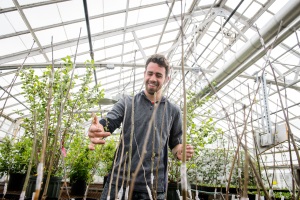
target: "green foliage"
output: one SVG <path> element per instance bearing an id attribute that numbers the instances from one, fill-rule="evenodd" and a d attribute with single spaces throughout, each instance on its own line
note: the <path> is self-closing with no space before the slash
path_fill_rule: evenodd
<path id="1" fill-rule="evenodd" d="M 52 89 L 52 95 L 49 112 L 50 116 L 49 120 L 49 124 L 46 128 L 47 135 L 45 161 L 45 167 L 44 171 L 46 174 L 51 171 L 51 174 L 56 175 L 60 175 L 62 172 L 61 149 L 61 145 L 67 149 L 69 148 L 70 139 L 77 129 L 79 129 L 81 124 L 88 120 L 91 117 L 88 113 L 84 112 L 96 106 L 99 99 L 104 98 L 104 90 L 100 90 L 100 85 L 95 85 L 93 82 L 93 77 L 94 61 L 86 61 L 86 69 L 79 69 L 85 72 L 84 76 L 79 77 L 75 72 L 73 76 L 73 64 L 70 57 L 68 56 L 63 59 L 64 63 L 62 67 L 55 70 L 53 76 L 53 80 L 51 79 L 52 75 L 51 66 L 47 67 L 40 78 L 37 74 L 36 76 L 36 71 L 32 69 L 26 69 L 20 72 L 20 76 L 22 80 L 22 85 L 23 93 L 30 110 L 30 116 L 25 118 L 22 125 L 25 130 L 25 134 L 34 135 L 36 132 L 36 138 L 38 142 L 36 146 L 35 165 L 36 166 L 41 155 L 42 149 L 42 144 L 46 120 L 47 104 L 50 92 Z M 54 155 L 52 170 L 48 168 L 50 165 L 51 155 Z"/>
<path id="2" fill-rule="evenodd" d="M 292 193 L 287 190 L 286 192 L 273 191 L 273 197 L 277 198 L 275 199 L 281 199 L 279 198 L 284 197 L 284 199 L 292 199 Z M 257 191 L 248 191 L 248 194 L 256 195 L 257 193 Z M 260 196 L 264 196 L 264 192 L 262 191 L 260 191 Z M 297 193 L 294 195 L 297 196 Z"/>
<path id="3" fill-rule="evenodd" d="M 199 168 L 195 161 L 195 160 L 199 158 L 201 154 L 201 150 L 206 144 L 211 144 L 223 135 L 223 131 L 215 127 L 215 123 L 211 117 L 198 123 L 197 124 L 195 119 L 200 117 L 198 110 L 206 103 L 210 101 L 210 98 L 199 99 L 195 99 L 195 93 L 191 92 L 188 92 L 187 101 L 190 102 L 187 106 L 187 144 L 193 145 L 194 149 L 194 155 L 192 160 L 187 163 L 188 174 L 190 178 L 195 174 L 195 170 Z M 169 174 L 168 177 L 169 181 L 173 182 L 177 182 L 180 177 L 180 168 L 181 162 L 175 159 L 173 155 L 169 151 L 169 159 L 168 170 Z M 207 111 L 206 115 L 210 115 L 210 111 Z M 192 180 L 197 180 L 195 179 L 189 179 Z"/>
<path id="4" fill-rule="evenodd" d="M 197 167 L 190 171 L 189 176 L 189 180 L 193 180 L 200 184 L 206 184 L 216 186 L 227 185 L 227 182 L 232 164 L 235 151 L 229 151 L 222 149 L 213 149 L 203 148 L 199 150 L 199 158 L 194 161 L 194 163 Z M 239 183 L 243 184 L 244 177 L 245 157 L 244 152 L 240 152 L 239 159 L 240 164 L 235 164 L 233 174 L 231 180 L 230 185 L 235 186 L 240 186 Z M 248 171 L 249 175 L 248 186 L 255 186 L 255 179 L 250 166 L 247 166 Z"/>
<path id="5" fill-rule="evenodd" d="M 87 136 L 81 133 L 76 134 L 73 138 L 67 153 L 66 160 L 65 158 L 67 168 L 69 169 L 69 177 L 72 182 L 76 182 L 78 180 L 83 180 L 90 183 L 93 179 L 93 174 L 96 173 L 101 176 L 106 175 L 111 169 L 114 155 L 116 147 L 116 143 L 113 136 L 106 140 L 105 145 L 96 145 L 93 151 L 88 149 L 89 140 Z"/>
<path id="6" fill-rule="evenodd" d="M 179 181 L 180 179 L 180 167 L 181 161 L 178 160 L 174 158 L 174 157 L 171 152 L 170 150 L 168 153 L 168 180 L 169 182 L 173 182 L 175 183 Z"/>
<path id="7" fill-rule="evenodd" d="M 19 139 L 18 141 L 14 141 L 14 139 L 10 137 L 6 136 L 2 141 L 0 144 L 0 176 L 3 176 L 4 174 L 15 173 L 26 173 L 26 172 L 30 159 L 32 143 L 32 139 L 28 137 L 24 136 Z"/>
<path id="8" fill-rule="evenodd" d="M 77 132 L 75 136 L 73 137 L 72 142 L 69 147 L 65 161 L 66 161 L 66 165 L 69 169 L 70 170 L 69 175 L 70 181 L 75 182 L 78 180 L 83 180 L 89 182 L 92 180 L 92 170 L 94 166 L 95 168 L 95 164 L 99 158 L 95 157 L 100 154 L 96 154 L 100 151 L 99 150 L 93 151 L 89 151 L 88 146 L 89 142 L 86 135 L 85 137 L 82 130 L 82 132 Z"/>
<path id="9" fill-rule="evenodd" d="M 106 139 L 106 142 L 103 146 L 101 150 L 100 159 L 100 164 L 98 169 L 97 170 L 97 174 L 100 176 L 106 176 L 111 170 L 113 165 L 114 157 L 117 146 L 117 136 L 113 135 L 110 136 L 110 137 Z"/>
<path id="10" fill-rule="evenodd" d="M 210 98 L 207 97 L 207 98 L 195 100 L 193 103 L 189 103 L 187 107 L 187 143 L 191 144 L 196 148 L 203 148 L 205 145 L 210 144 L 217 140 L 223 133 L 222 130 L 215 127 L 215 123 L 212 118 L 208 118 L 204 120 L 202 120 L 199 125 L 195 121 L 195 119 L 200 117 L 202 117 L 198 114 L 197 109 L 199 110 L 204 104 L 210 101 Z M 187 98 L 189 102 L 195 95 L 195 93 L 189 92 Z M 207 111 L 206 111 L 205 115 L 210 115 L 210 110 L 209 110 Z M 194 152 L 198 154 L 199 151 Z"/>

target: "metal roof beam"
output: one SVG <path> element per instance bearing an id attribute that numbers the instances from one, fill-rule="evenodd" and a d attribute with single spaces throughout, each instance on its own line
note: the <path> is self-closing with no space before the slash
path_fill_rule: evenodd
<path id="1" fill-rule="evenodd" d="M 41 31 L 48 29 L 69 25 L 82 22 L 85 22 L 85 18 L 79 18 L 81 19 L 77 19 L 64 22 L 60 23 L 58 23 L 46 26 L 40 27 L 33 29 L 34 32 Z M 101 18 L 118 14 L 126 12 L 126 9 L 122 10 L 121 10 L 105 13 L 101 14 L 92 16 L 89 16 L 89 20 L 91 20 Z M 166 3 L 164 2 L 158 2 L 160 3 L 155 3 L 137 7 L 129 8 L 128 7 L 128 11 L 133 11 L 147 8 L 156 6 L 163 5 Z M 23 30 L 25 31 L 21 31 L 13 33 L 2 35 L 1 34 L 0 39 L 2 39 L 17 36 L 30 33 L 30 31 L 28 30 Z M 176 0 L 174 1 L 178 1 L 180 0 Z M 22 5 L 21 8 L 23 8 Z"/>
<path id="2" fill-rule="evenodd" d="M 126 7 L 125 15 L 124 28 L 123 38 L 122 49 L 121 62 L 123 62 L 124 45 L 125 41 L 126 30 L 128 17 L 129 7 L 129 0 L 127 0 Z"/>
<path id="3" fill-rule="evenodd" d="M 298 91 L 300 91 L 300 87 L 296 86 L 289 85 L 289 83 L 285 83 L 278 81 L 277 80 L 277 85 L 283 87 L 294 89 Z M 246 75 L 241 74 L 237 77 L 240 77 L 248 79 L 256 80 L 257 78 L 257 77 Z M 270 79 L 266 79 L 267 84 L 271 84 L 276 85 L 276 82 L 275 81 Z"/>
<path id="4" fill-rule="evenodd" d="M 64 2 L 67 1 L 71 1 L 69 0 L 53 0 L 49 1 L 41 2 L 31 4 L 23 5 L 19 7 L 24 10 L 25 9 L 27 9 L 37 7 L 48 5 L 56 3 Z M 7 7 L 9 8 L 0 9 L 0 14 L 4 13 L 9 12 L 17 11 L 18 9 L 15 7 Z"/>
<path id="5" fill-rule="evenodd" d="M 132 30 L 132 34 L 135 40 L 136 44 L 137 44 L 142 55 L 145 61 L 147 60 L 147 58 L 143 48 L 134 30 L 133 32 Z"/>
<path id="6" fill-rule="evenodd" d="M 260 38 L 258 34 L 256 34 L 222 67 L 210 78 L 209 83 L 217 83 L 218 90 L 225 86 L 225 85 L 236 77 L 244 71 L 256 61 L 265 55 L 265 51 L 262 47 L 260 42 Z M 260 30 L 261 34 L 265 41 L 267 49 L 271 44 L 272 40 L 277 34 L 278 28 L 281 21 L 283 30 L 279 33 L 275 46 L 277 45 L 294 32 L 294 29 L 300 28 L 300 22 L 299 18 L 300 12 L 300 0 L 290 0 L 279 12 L 275 14 L 267 24 Z M 208 85 L 197 94 L 195 98 L 201 98 L 210 91 L 210 87 Z M 293 21 L 298 18 L 298 20 Z"/>
<path id="7" fill-rule="evenodd" d="M 42 53 L 42 54 L 47 62 L 49 62 L 50 61 L 47 56 L 43 51 L 43 50 L 42 46 L 37 37 L 25 15 L 22 9 L 17 0 L 13 0 L 13 2 L 18 10 L 19 13 L 22 19 L 26 25 L 26 26 L 31 34 L 36 43 L 37 43 L 40 53 Z"/>
<path id="8" fill-rule="evenodd" d="M 157 19 L 159 20 L 154 20 L 147 22 L 129 26 L 127 27 L 125 32 L 130 32 L 147 28 L 160 25 L 164 23 L 165 19 Z M 117 28 L 119 29 L 115 29 L 99 33 L 93 34 L 92 37 L 94 41 L 114 36 L 123 34 L 124 32 L 124 28 Z M 0 57 L 0 64 L 6 63 L 25 58 L 28 54 L 29 50 L 19 52 L 3 56 Z M 58 43 L 53 44 L 53 50 L 57 50 L 62 49 L 73 46 L 76 46 L 78 39 L 79 38 L 75 38 L 67 41 L 63 41 Z M 41 50 L 39 48 L 35 48 L 30 52 L 30 56 L 32 56 L 39 55 Z M 44 53 L 51 52 L 52 50 L 52 49 L 51 45 L 46 45 L 42 47 L 42 49 Z M 86 36 L 82 36 L 79 40 L 79 44 L 87 43 L 88 41 L 88 37 Z M 176 21 L 176 19 L 180 16 L 175 16 L 169 19 L 170 22 Z M 198 13 L 198 15 L 202 15 L 202 13 Z M 187 17 L 191 17 L 191 15 L 187 15 Z"/>
<path id="9" fill-rule="evenodd" d="M 166 27 L 168 23 L 168 21 L 172 12 L 175 2 L 174 0 L 171 5 L 171 7 L 169 7 L 169 10 L 168 15 L 166 19 L 164 24 L 163 29 L 160 35 L 157 46 L 156 47 L 155 53 L 157 53 L 159 46 L 165 31 Z"/>

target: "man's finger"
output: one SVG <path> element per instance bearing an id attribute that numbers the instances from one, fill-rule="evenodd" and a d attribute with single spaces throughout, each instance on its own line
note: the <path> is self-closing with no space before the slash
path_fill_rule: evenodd
<path id="1" fill-rule="evenodd" d="M 102 138 L 110 136 L 112 134 L 110 132 L 106 132 L 96 131 L 90 131 L 88 134 L 90 138 Z"/>
<path id="2" fill-rule="evenodd" d="M 102 138 L 90 138 L 90 141 L 94 144 L 105 144 L 105 140 Z"/>
<path id="3" fill-rule="evenodd" d="M 102 132 L 102 129 L 101 128 L 96 126 L 93 124 L 89 129 L 90 132 Z"/>
<path id="4" fill-rule="evenodd" d="M 93 118 L 92 124 L 96 124 L 95 125 L 99 124 L 98 118 L 96 114 L 94 113 L 92 114 Z"/>
<path id="5" fill-rule="evenodd" d="M 88 147 L 90 150 L 95 150 L 95 144 L 91 143 L 90 143 Z"/>

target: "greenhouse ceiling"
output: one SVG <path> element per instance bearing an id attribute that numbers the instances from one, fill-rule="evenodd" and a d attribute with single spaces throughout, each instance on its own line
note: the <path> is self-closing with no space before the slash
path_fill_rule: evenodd
<path id="1" fill-rule="evenodd" d="M 28 114 L 28 108 L 23 96 L 19 74 L 20 69 L 32 67 L 41 75 L 43 70 L 53 63 L 57 69 L 62 65 L 62 58 L 70 55 L 76 66 L 75 74 L 82 75 L 85 61 L 95 59 L 95 82 L 102 84 L 107 99 L 117 99 L 120 94 L 126 93 L 130 94 L 138 92 L 143 89 L 143 76 L 145 60 L 154 53 L 164 54 L 171 62 L 171 80 L 165 91 L 166 96 L 181 107 L 184 105 L 183 88 L 195 95 L 188 103 L 211 96 L 210 100 L 197 110 L 199 123 L 206 118 L 212 118 L 223 131 L 228 138 L 233 141 L 232 146 L 238 144 L 237 136 L 247 135 L 250 148 L 254 147 L 253 133 L 260 137 L 268 137 L 266 133 L 274 133 L 275 128 L 282 130 L 280 144 L 264 153 L 278 152 L 276 153 L 288 152 L 288 143 L 284 137 L 288 131 L 292 133 L 298 149 L 300 140 L 300 104 L 300 79 L 299 75 L 300 69 L 300 0 L 294 0 L 176 0 L 172 1 L 152 0 L 88 0 L 86 5 L 80 0 L 48 0 L 43 1 L 31 0 L 0 1 L 0 80 L 1 84 L 0 119 L 0 137 L 14 133 L 23 117 L 16 111 L 21 111 Z M 109 101 L 92 111 L 106 112 L 113 105 Z M 281 160 L 277 167 L 286 166 L 287 160 Z M 294 155 L 293 162 L 298 161 Z M 262 147 L 262 151 L 270 148 Z"/>

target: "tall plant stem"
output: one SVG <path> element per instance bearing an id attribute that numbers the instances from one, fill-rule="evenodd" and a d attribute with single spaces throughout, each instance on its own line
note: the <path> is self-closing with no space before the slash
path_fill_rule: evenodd
<path id="1" fill-rule="evenodd" d="M 53 36 L 51 40 L 52 54 L 52 62 L 50 78 L 49 78 L 48 97 L 46 110 L 45 117 L 45 121 L 43 134 L 42 145 L 42 150 L 41 155 L 40 162 L 38 165 L 38 174 L 36 182 L 36 188 L 35 193 L 34 200 L 38 200 L 39 198 L 43 176 L 43 171 L 45 159 L 45 155 L 47 144 L 48 133 L 49 127 L 50 114 L 50 110 L 52 98 L 53 89 L 54 75 L 54 68 L 53 49 Z"/>
<path id="2" fill-rule="evenodd" d="M 135 89 L 135 72 L 136 68 L 135 64 L 136 59 L 136 55 L 135 54 L 134 56 L 134 73 L 133 78 L 134 76 L 133 85 L 133 92 L 131 112 L 131 128 L 130 139 L 130 143 L 128 156 L 128 160 L 127 177 L 127 181 L 129 181 L 131 176 L 131 170 L 132 152 L 132 146 L 134 131 L 135 126 L 134 119 L 134 107 Z M 132 193 L 132 189 L 134 189 L 130 187 L 130 193 Z M 136 54 L 136 50 L 135 53 Z"/>
<path id="3" fill-rule="evenodd" d="M 155 140 L 157 129 L 155 120 L 153 123 L 154 133 L 153 131 L 152 144 L 152 148 L 151 165 L 150 171 L 151 177 L 151 184 L 152 196 L 155 200 L 156 199 L 157 193 L 156 189 L 158 188 L 152 186 L 154 185 L 153 181 L 154 177 L 153 173 L 155 157 L 156 156 L 155 153 Z M 154 95 L 154 102 L 156 102 L 156 92 Z"/>
<path id="4" fill-rule="evenodd" d="M 291 152 L 290 143 L 294 144 L 293 145 L 296 156 L 298 163 L 299 167 L 300 165 L 300 158 L 297 146 L 294 139 L 293 134 L 291 131 L 287 114 L 284 110 L 284 107 L 282 99 L 278 85 L 277 79 L 274 68 L 271 62 L 268 60 L 275 82 L 275 84 L 277 91 L 281 107 L 282 107 L 282 113 L 283 113 L 287 128 L 288 134 L 288 138 L 290 154 L 290 165 L 292 173 L 293 178 L 294 176 L 294 168 L 292 163 L 292 159 Z M 257 31 L 259 35 L 261 40 L 262 46 L 266 52 L 267 54 L 268 50 L 267 50 L 262 37 L 260 34 L 259 30 L 257 28 Z M 292 199 L 295 199 L 295 188 L 294 186 L 295 182 L 294 180 L 296 179 L 293 179 L 293 190 Z M 280 26 L 278 30 L 278 34 L 282 24 L 282 21 L 281 20 Z M 271 48 L 272 50 L 273 46 L 273 44 Z M 299 193 L 297 196 L 299 197 Z M 276 37 L 277 39 L 277 36 Z"/>
<path id="5" fill-rule="evenodd" d="M 154 185 L 155 190 L 157 190 L 158 184 L 158 174 L 160 162 L 161 152 L 163 147 L 162 140 L 161 141 L 159 146 L 158 155 L 158 161 L 156 169 L 156 176 L 155 174 L 156 179 L 155 186 Z M 165 117 L 165 115 L 164 113 L 162 120 L 162 125 L 160 133 L 160 138 L 162 138 L 162 134 L 163 130 L 165 127 L 163 126 Z M 163 114 L 164 112 L 165 114 L 166 108 L 166 104 L 168 103 L 165 103 L 164 110 Z M 155 193 L 154 197 L 155 197 L 158 195 Z"/>
<path id="6" fill-rule="evenodd" d="M 147 148 L 147 143 L 149 139 L 150 134 L 152 125 L 154 121 L 158 106 L 159 106 L 160 102 L 160 101 L 156 104 L 154 104 L 154 109 L 150 119 L 147 131 L 145 137 L 145 141 L 143 145 L 141 154 L 140 159 L 134 172 L 132 175 L 132 177 L 130 185 L 129 198 L 127 199 L 132 199 L 132 195 L 134 187 L 134 182 L 135 184 L 136 177 L 140 169 L 145 158 L 145 154 L 147 153 L 146 146 Z"/>
<path id="7" fill-rule="evenodd" d="M 248 153 L 245 154 L 244 172 L 244 177 L 243 190 L 242 197 L 243 197 L 247 198 L 248 186 L 247 188 L 249 179 L 248 166 L 248 162 L 249 156 L 248 158 Z M 245 151 L 248 152 L 247 143 L 247 135 L 245 132 L 244 136 L 245 144 Z M 243 105 L 244 113 L 244 118 L 245 120 L 246 107 L 247 106 Z M 251 112 L 250 110 L 249 112 Z"/>
<path id="8" fill-rule="evenodd" d="M 114 159 L 112 167 L 112 171 L 111 176 L 109 182 L 108 194 L 107 199 L 110 200 L 110 195 L 112 183 L 114 171 L 115 170 L 115 166 L 114 168 L 116 162 L 117 156 L 117 154 L 116 154 L 114 158 Z M 122 141 L 123 148 L 122 149 L 122 154 L 124 150 L 124 139 L 123 134 L 120 135 L 121 139 L 122 140 L 120 140 L 116 150 L 117 153 L 119 150 L 119 146 L 120 147 Z M 125 114 L 126 112 L 126 106 L 125 108 Z M 117 181 L 119 177 L 117 175 Z M 123 132 L 123 127 L 122 130 Z M 122 160 L 122 155 L 121 158 Z"/>
<path id="9" fill-rule="evenodd" d="M 255 154 L 257 163 L 259 167 L 258 168 L 258 174 L 261 175 L 262 175 L 261 169 L 260 166 L 260 158 L 261 158 L 259 154 L 257 141 L 256 136 L 254 131 L 253 120 L 253 115 L 252 115 L 253 113 L 251 112 L 250 120 L 251 124 L 251 131 L 253 139 L 253 141 L 255 149 Z M 260 197 L 260 188 L 256 177 L 255 176 L 257 191 L 257 193 Z M 250 90 L 248 86 L 248 88 L 248 92 L 250 103 L 251 105 Z"/>
<path id="10" fill-rule="evenodd" d="M 260 174 L 257 173 L 255 166 L 252 161 L 249 155 L 249 163 L 251 168 L 252 168 L 255 175 L 259 184 L 262 188 L 265 193 L 267 199 L 269 199 L 269 196 L 267 192 L 261 179 Z M 226 200 L 228 200 L 229 185 L 230 183 L 232 172 L 234 165 L 235 160 L 238 152 L 238 150 L 237 150 L 235 155 L 234 158 L 233 164 L 230 171 L 231 171 L 228 181 L 228 185 L 226 188 Z M 200 70 L 202 73 L 205 79 L 208 83 L 214 94 L 216 94 L 218 93 L 212 84 L 208 79 L 206 76 L 204 71 L 200 68 Z M 227 111 L 226 110 L 219 97 L 216 95 L 218 100 L 219 101 L 224 112 L 227 120 L 232 124 L 232 123 L 231 119 L 230 119 Z M 247 115 L 243 131 L 241 137 L 242 138 L 246 128 L 246 126 L 250 112 Z M 255 101 L 255 97 L 258 91 L 258 88 L 255 92 L 254 98 L 251 103 L 250 106 L 249 110 L 251 110 L 253 105 Z M 239 148 L 240 144 L 244 149 L 244 145 L 242 144 L 240 139 L 238 143 L 238 145 L 237 149 Z M 233 127 L 235 131 L 236 137 L 239 138 L 238 133 L 237 135 L 237 130 Z M 244 152 L 247 153 L 249 152 Z"/>
<path id="11" fill-rule="evenodd" d="M 123 159 L 124 151 L 125 147 L 124 140 L 124 125 L 122 128 L 121 138 L 122 146 L 120 159 L 119 164 L 116 180 L 115 189 L 115 197 L 117 197 L 118 193 L 118 189 L 119 179 L 121 168 L 122 167 L 121 164 L 120 164 Z M 126 115 L 127 107 L 125 104 L 125 109 L 124 120 L 126 119 Z M 126 165 L 126 160 L 125 160 L 125 164 L 123 165 Z M 112 181 L 113 177 L 112 175 L 111 181 Z M 128 159 L 127 158 L 127 154 L 126 157 L 125 159 Z M 113 166 L 113 170 L 114 172 L 114 168 Z M 118 152 L 120 150 L 116 151 Z M 128 154 L 128 152 L 125 153 Z M 117 158 L 118 154 L 116 156 Z M 111 192 L 107 193 L 110 194 L 110 193 Z M 111 174 L 113 175 L 114 173 Z M 110 192 L 110 187 L 109 190 Z M 124 179 L 124 176 L 123 177 Z"/>
<path id="12" fill-rule="evenodd" d="M 183 89 L 183 99 L 184 103 L 183 108 L 183 121 L 182 125 L 183 130 L 182 137 L 182 154 L 181 173 L 181 181 L 182 195 L 182 199 L 185 200 L 187 199 L 187 185 L 186 166 L 186 141 L 187 121 L 186 122 L 187 115 L 187 109 L 186 92 L 185 87 L 186 89 L 185 79 L 184 60 L 184 40 L 183 21 L 183 9 L 182 0 L 181 2 L 181 24 L 180 28 L 181 32 L 181 52 L 182 50 L 181 59 L 181 64 L 182 70 L 181 68 L 182 73 Z"/>
<path id="13" fill-rule="evenodd" d="M 297 157 L 298 164 L 300 167 L 300 158 L 297 146 L 294 139 L 293 134 L 292 135 L 291 130 L 288 119 L 286 112 L 284 112 L 284 107 L 283 103 L 282 98 L 279 91 L 280 91 L 278 85 L 277 78 L 275 74 L 274 68 L 271 62 L 268 60 L 275 82 L 275 84 L 279 98 L 280 104 L 281 105 L 284 117 L 288 130 L 288 134 L 290 135 L 295 152 Z M 257 28 L 257 31 L 260 37 L 262 44 L 263 47 L 266 52 L 269 51 L 266 48 L 264 42 L 263 44 L 263 39 L 261 35 L 260 34 L 259 30 Z M 280 26 L 278 30 L 278 33 L 274 42 L 274 44 L 276 40 L 279 33 L 280 27 L 281 29 L 282 22 L 281 20 Z M 272 50 L 273 46 L 273 44 L 271 48 Z"/>
<path id="14" fill-rule="evenodd" d="M 36 118 L 37 118 L 36 114 L 36 110 L 34 110 L 34 125 L 33 130 L 34 136 L 33 145 L 32 147 L 30 159 L 26 175 L 24 183 L 21 194 L 20 193 L 20 197 L 19 200 L 24 200 L 25 196 L 25 194 L 28 183 L 30 175 L 30 174 L 32 167 L 33 160 L 36 149 L 35 150 L 36 146 L 37 137 L 36 130 Z"/>

